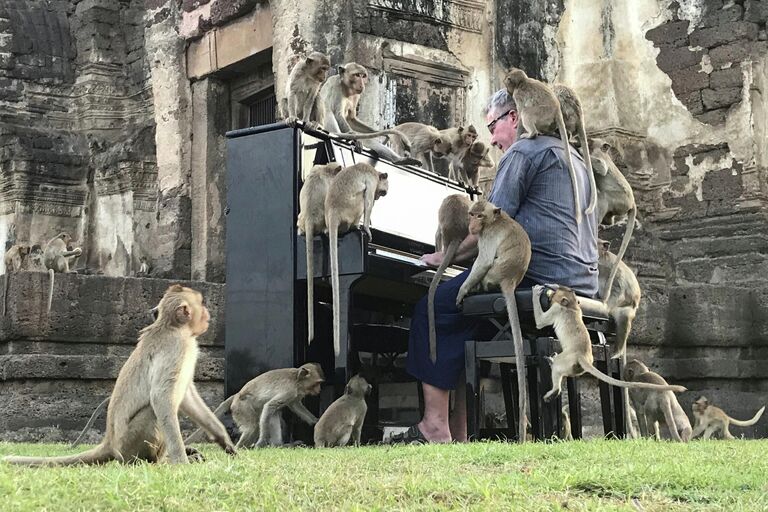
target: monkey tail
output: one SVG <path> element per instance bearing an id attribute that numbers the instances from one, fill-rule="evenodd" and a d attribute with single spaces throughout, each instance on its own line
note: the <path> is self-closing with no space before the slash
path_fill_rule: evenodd
<path id="1" fill-rule="evenodd" d="M 327 224 L 329 231 L 329 239 L 331 266 L 332 305 L 333 311 L 333 329 L 334 351 L 335 356 L 340 355 L 340 304 L 338 256 L 338 222 L 334 217 L 330 217 Z"/>
<path id="2" fill-rule="evenodd" d="M 83 429 L 77 438 L 71 443 L 70 447 L 73 448 L 77 447 L 80 443 L 85 435 L 92 426 L 96 418 L 101 412 L 110 400 L 111 396 L 109 396 L 100 403 L 94 411 Z"/>
<path id="3" fill-rule="evenodd" d="M 617 254 L 616 255 L 617 259 L 612 268 L 606 285 L 606 290 L 604 300 L 605 303 L 610 296 L 613 284 L 618 271 L 619 263 L 622 261 L 633 233 L 637 210 L 636 206 L 629 211 L 628 216 L 627 223 L 621 245 Z"/>
<path id="4" fill-rule="evenodd" d="M 635 319 L 636 309 L 629 307 L 621 307 L 619 308 L 615 308 L 612 312 L 616 326 L 616 338 L 615 353 L 612 358 L 614 359 L 623 358 L 623 362 L 626 363 L 626 346 L 631 327 L 631 322 Z"/>
<path id="5" fill-rule="evenodd" d="M 684 386 L 676 385 L 662 385 L 640 382 L 629 382 L 615 379 L 603 373 L 593 366 L 591 362 L 584 356 L 579 356 L 578 362 L 584 370 L 596 378 L 616 387 L 629 388 L 634 388 L 651 389 L 657 391 L 664 391 L 683 392 L 688 390 Z"/>
<path id="6" fill-rule="evenodd" d="M 436 362 L 436 334 L 435 323 L 434 300 L 436 289 L 445 270 L 451 264 L 460 243 L 460 240 L 451 240 L 446 250 L 442 261 L 431 281 L 428 293 L 428 311 L 429 333 L 429 342 L 430 358 L 433 364 Z"/>
<path id="7" fill-rule="evenodd" d="M 765 405 L 757 412 L 752 419 L 748 420 L 739 420 L 729 417 L 730 422 L 734 425 L 742 427 L 746 427 L 754 425 L 760 419 L 765 409 Z"/>
<path id="8" fill-rule="evenodd" d="M 50 277 L 49 290 L 47 302 L 47 314 L 50 314 L 52 303 L 53 294 L 54 280 L 55 279 L 54 274 L 55 274 L 53 269 L 48 269 L 49 277 Z"/>
<path id="9" fill-rule="evenodd" d="M 75 455 L 55 457 L 39 457 L 11 456 L 3 457 L 3 461 L 11 464 L 38 467 L 44 467 L 67 466 L 78 464 L 100 464 L 115 460 L 120 458 L 103 442 L 102 443 L 87 451 Z"/>
<path id="10" fill-rule="evenodd" d="M 370 139 L 389 135 L 393 135 L 399 137 L 403 144 L 407 147 L 411 147 L 411 142 L 403 132 L 395 129 L 388 129 L 386 130 L 376 131 L 368 133 L 351 132 L 339 133 L 332 133 L 330 134 L 343 139 L 354 140 Z"/>
<path id="11" fill-rule="evenodd" d="M 501 284 L 501 288 L 504 298 L 513 339 L 518 385 L 519 415 L 518 436 L 518 442 L 521 443 L 525 442 L 528 422 L 527 413 L 527 395 L 525 361 L 525 356 L 517 306 L 515 292 L 516 285 L 511 284 L 504 281 Z"/>
<path id="12" fill-rule="evenodd" d="M 580 196 L 578 188 L 578 183 L 570 152 L 570 148 L 568 140 L 568 134 L 560 108 L 558 108 L 556 117 L 560 135 L 564 146 L 565 156 L 573 188 L 573 193 L 575 208 L 575 216 L 577 223 L 580 223 L 582 219 L 582 215 L 580 203 Z"/>
<path id="13" fill-rule="evenodd" d="M 314 284 L 313 251 L 314 227 L 311 222 L 307 222 L 305 234 L 306 246 L 306 260 L 307 282 L 307 314 L 308 346 L 314 338 Z"/>
<path id="14" fill-rule="evenodd" d="M 212 413 L 219 419 L 230 410 L 231 405 L 234 399 L 237 394 L 234 394 L 228 398 L 221 403 Z M 185 445 L 200 441 L 203 433 L 204 432 L 202 428 L 199 428 L 183 441 Z"/>
<path id="15" fill-rule="evenodd" d="M 9 288 L 9 284 L 11 272 L 6 268 L 4 279 L 3 301 L 2 306 L 2 317 L 5 317 L 7 312 L 7 297 Z"/>
<path id="16" fill-rule="evenodd" d="M 585 161 L 588 173 L 590 188 L 590 200 L 587 208 L 585 211 L 586 214 L 591 214 L 595 209 L 597 202 L 597 189 L 589 151 L 589 145 L 584 124 L 583 112 L 580 112 L 579 119 L 579 138 L 581 142 L 582 150 L 582 155 Z M 599 223 L 602 219 L 598 219 Z"/>

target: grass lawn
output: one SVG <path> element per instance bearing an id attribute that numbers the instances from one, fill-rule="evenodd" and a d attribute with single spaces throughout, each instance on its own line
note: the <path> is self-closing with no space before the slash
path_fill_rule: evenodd
<path id="1" fill-rule="evenodd" d="M 101 467 L 34 469 L 14 467 L 0 462 L 0 511 L 147 510 L 220 511 L 239 510 L 326 510 L 591 510 L 670 511 L 683 510 L 768 511 L 768 441 L 695 441 L 686 445 L 666 442 L 600 441 L 518 445 L 498 443 L 475 443 L 466 445 L 375 447 L 332 449 L 289 448 L 244 451 L 232 459 L 212 445 L 203 445 L 206 462 L 182 467 L 142 464 L 127 467 L 114 463 Z M 74 452 L 63 445 L 0 444 L 0 454 L 55 455 Z"/>

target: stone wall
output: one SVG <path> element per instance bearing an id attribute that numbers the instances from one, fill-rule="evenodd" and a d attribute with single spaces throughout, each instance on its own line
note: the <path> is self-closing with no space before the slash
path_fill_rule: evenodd
<path id="1" fill-rule="evenodd" d="M 119 370 L 135 346 L 140 330 L 151 322 L 150 309 L 156 305 L 169 285 L 180 281 L 58 274 L 50 316 L 46 314 L 47 293 L 32 293 L 31 290 L 47 290 L 49 276 L 41 272 L 20 272 L 0 277 L 0 287 L 8 278 L 7 313 L 0 321 L 0 405 L 4 412 L 0 419 L 0 440 L 37 440 L 58 441 L 74 439 L 98 403 L 110 394 Z M 223 396 L 224 284 L 180 282 L 201 291 L 212 318 L 209 330 L 198 339 L 201 349 L 195 379 L 202 396 L 214 408 Z M 89 438 L 94 441 L 104 428 L 105 415 L 101 416 Z"/>

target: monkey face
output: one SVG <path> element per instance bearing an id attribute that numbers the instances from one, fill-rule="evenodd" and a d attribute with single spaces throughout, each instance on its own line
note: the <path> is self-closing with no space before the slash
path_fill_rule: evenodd
<path id="1" fill-rule="evenodd" d="M 501 214 L 501 210 L 486 200 L 480 200 L 472 206 L 469 212 L 469 232 L 474 235 L 480 235 L 486 224 L 493 221 Z"/>
<path id="2" fill-rule="evenodd" d="M 210 315 L 208 309 L 204 306 L 202 294 L 192 289 L 177 284 L 169 287 L 157 307 L 158 311 L 157 321 L 167 321 L 170 326 L 176 328 L 185 327 L 189 328 L 193 336 L 197 336 L 206 332 L 209 327 Z"/>
<path id="3" fill-rule="evenodd" d="M 470 126 L 464 133 L 462 137 L 465 145 L 470 146 L 474 143 L 477 138 L 478 134 L 474 127 L 470 125 Z"/>
<path id="4" fill-rule="evenodd" d="M 513 94 L 515 89 L 522 85 L 528 77 L 527 76 L 524 71 L 516 68 L 511 68 L 504 79 L 504 83 L 509 93 Z"/>
<path id="5" fill-rule="evenodd" d="M 432 151 L 436 156 L 440 157 L 444 156 L 450 152 L 451 148 L 451 144 L 449 140 L 446 140 L 440 137 L 436 137 L 434 141 L 432 147 Z"/>
<path id="6" fill-rule="evenodd" d="M 362 94 L 367 84 L 368 78 L 367 70 L 361 65 L 354 63 L 350 63 L 345 67 L 341 67 L 342 73 L 342 79 L 347 87 L 355 94 Z"/>
<path id="7" fill-rule="evenodd" d="M 380 173 L 375 194 L 375 200 L 386 195 L 388 191 L 388 173 Z"/>
<path id="8" fill-rule="evenodd" d="M 350 380 L 346 386 L 345 393 L 358 396 L 363 396 L 367 395 L 372 391 L 372 387 L 364 378 L 359 375 L 354 375 Z"/>
<path id="9" fill-rule="evenodd" d="M 298 373 L 299 387 L 304 390 L 304 394 L 314 396 L 319 394 L 321 390 L 321 386 L 324 381 L 324 375 L 320 366 L 316 363 L 306 363 L 300 367 Z"/>
<path id="10" fill-rule="evenodd" d="M 693 402 L 692 407 L 694 414 L 703 414 L 708 406 L 708 398 L 702 396 Z"/>
<path id="11" fill-rule="evenodd" d="M 580 309 L 579 303 L 574 291 L 568 287 L 560 286 L 553 294 L 551 298 L 552 304 L 558 304 L 567 309 L 577 310 Z"/>
<path id="12" fill-rule="evenodd" d="M 625 367 L 623 372 L 625 380 L 634 380 L 639 374 L 645 373 L 649 371 L 648 367 L 643 363 L 637 359 L 633 359 L 627 363 Z"/>

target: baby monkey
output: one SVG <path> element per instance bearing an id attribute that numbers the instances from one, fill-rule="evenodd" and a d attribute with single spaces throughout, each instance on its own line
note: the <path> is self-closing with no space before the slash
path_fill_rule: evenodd
<path id="1" fill-rule="evenodd" d="M 692 429 L 688 418 L 673 392 L 658 392 L 639 389 L 630 389 L 629 396 L 633 408 L 636 412 L 637 419 L 642 437 L 654 436 L 659 439 L 658 427 L 660 423 L 666 425 L 671 437 L 678 442 L 687 442 L 691 439 Z M 666 380 L 657 373 L 650 371 L 646 365 L 637 359 L 633 359 L 626 364 L 623 371 L 623 379 L 630 382 L 643 382 L 662 385 L 667 385 Z"/>
<path id="2" fill-rule="evenodd" d="M 694 438 L 702 434 L 704 439 L 708 439 L 718 431 L 722 432 L 723 439 L 734 439 L 734 436 L 730 433 L 729 428 L 730 424 L 742 427 L 746 427 L 754 425 L 760 418 L 765 410 L 765 406 L 761 407 L 751 420 L 737 420 L 727 415 L 721 408 L 711 405 L 706 397 L 701 396 L 692 404 L 692 408 L 695 419 L 695 424 L 692 435 Z"/>
<path id="3" fill-rule="evenodd" d="M 314 446 L 320 448 L 325 447 L 346 446 L 351 439 L 355 446 L 359 446 L 362 428 L 367 409 L 365 398 L 371 391 L 372 387 L 363 377 L 356 375 L 351 378 L 345 389 L 345 393 L 328 407 L 315 426 L 314 433 Z"/>
<path id="4" fill-rule="evenodd" d="M 550 300 L 550 308 L 544 313 L 538 295 L 543 287 L 537 286 L 534 290 L 533 304 L 537 330 L 552 325 L 562 348 L 562 352 L 554 356 L 552 363 L 552 388 L 544 397 L 544 401 L 550 401 L 561 393 L 562 378 L 579 376 L 586 372 L 611 385 L 626 388 L 641 388 L 659 391 L 672 391 L 679 392 L 686 391 L 685 387 L 677 385 L 661 385 L 642 382 L 629 382 L 617 380 L 599 371 L 593 364 L 592 347 L 589 334 L 582 318 L 582 312 L 575 292 L 568 287 L 560 286 L 555 290 L 547 289 Z"/>

